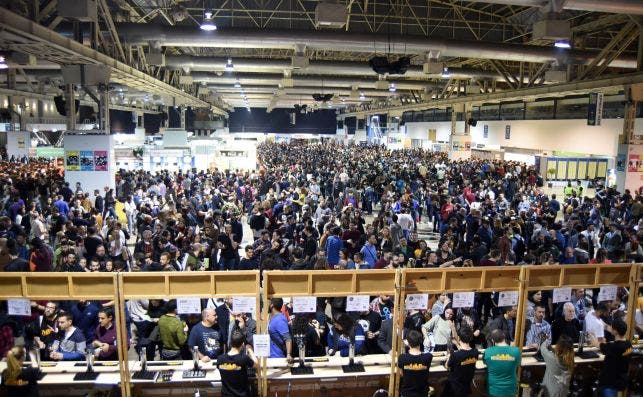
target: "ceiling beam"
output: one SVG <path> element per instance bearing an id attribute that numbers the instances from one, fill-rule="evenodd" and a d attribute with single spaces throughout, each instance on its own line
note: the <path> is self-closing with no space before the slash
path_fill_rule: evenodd
<path id="1" fill-rule="evenodd" d="M 450 107 L 457 104 L 464 104 L 479 105 L 485 103 L 518 100 L 523 100 L 528 97 L 540 98 L 543 97 L 560 96 L 584 94 L 592 90 L 603 89 L 608 89 L 615 90 L 622 89 L 623 85 L 639 84 L 643 84 L 643 71 L 615 77 L 604 78 L 593 80 L 586 80 L 560 84 L 546 85 L 515 90 L 502 91 L 493 93 L 481 94 L 442 100 L 435 100 L 415 105 L 407 105 L 391 107 L 385 107 L 375 110 L 379 112 L 397 111 L 396 112 L 425 110 L 433 108 L 443 108 Z M 358 111 L 342 114 L 342 116 L 365 116 L 370 113 L 367 111 Z"/>

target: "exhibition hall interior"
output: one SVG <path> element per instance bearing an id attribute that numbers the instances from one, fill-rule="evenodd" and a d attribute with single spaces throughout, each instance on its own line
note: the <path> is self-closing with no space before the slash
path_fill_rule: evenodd
<path id="1" fill-rule="evenodd" d="M 266 397 L 643 397 L 643 0 L 0 0 L 0 397 L 107 396 Z"/>

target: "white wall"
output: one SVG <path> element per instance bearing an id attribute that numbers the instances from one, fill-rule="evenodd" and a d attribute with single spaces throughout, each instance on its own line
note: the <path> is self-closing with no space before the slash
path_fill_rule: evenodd
<path id="1" fill-rule="evenodd" d="M 6 131 L 7 141 L 7 153 L 9 157 L 14 156 L 18 157 L 29 156 L 29 150 L 31 146 L 31 133 L 27 131 Z"/>
<path id="2" fill-rule="evenodd" d="M 622 132 L 623 124 L 623 119 L 602 119 L 602 126 L 588 126 L 586 120 L 526 120 L 504 121 L 479 121 L 476 127 L 471 127 L 470 131 L 473 142 L 511 147 L 550 151 L 565 151 L 605 156 L 609 157 L 616 156 L 618 149 L 618 135 Z M 505 139 L 505 129 L 508 124 L 511 128 L 509 140 Z M 483 138 L 484 125 L 488 125 L 488 138 Z"/>
<path id="3" fill-rule="evenodd" d="M 428 140 L 428 132 L 431 128 L 436 130 L 436 137 L 438 141 L 448 142 L 451 131 L 451 121 L 446 122 L 409 122 L 405 123 L 406 129 L 406 137 L 412 139 Z M 464 122 L 456 122 L 456 131 L 464 131 Z"/>
<path id="4" fill-rule="evenodd" d="M 114 138 L 110 135 L 66 135 L 64 139 L 64 147 L 66 156 L 65 163 L 65 181 L 69 182 L 72 189 L 75 189 L 76 182 L 81 182 L 81 186 L 84 192 L 90 192 L 98 188 L 102 193 L 105 186 L 115 189 L 115 169 L 114 146 Z M 71 151 L 106 151 L 108 158 L 106 171 L 72 171 L 67 168 L 67 153 Z"/>
<path id="5" fill-rule="evenodd" d="M 519 120 L 497 121 L 478 121 L 477 126 L 469 128 L 473 144 L 479 144 L 549 151 L 567 151 L 611 157 L 617 156 L 618 148 L 618 136 L 621 132 L 623 127 L 623 119 L 603 119 L 601 126 L 587 126 L 586 119 L 580 120 Z M 438 140 L 447 141 L 451 126 L 451 122 L 411 122 L 406 124 L 407 137 L 414 139 L 427 139 L 428 129 L 436 129 Z M 643 119 L 638 119 L 635 125 L 635 129 L 638 134 L 643 134 Z M 505 139 L 505 125 L 511 125 L 510 140 Z M 488 125 L 489 131 L 488 138 L 483 138 L 484 125 Z M 464 122 L 458 122 L 456 126 L 457 131 L 463 130 Z"/>

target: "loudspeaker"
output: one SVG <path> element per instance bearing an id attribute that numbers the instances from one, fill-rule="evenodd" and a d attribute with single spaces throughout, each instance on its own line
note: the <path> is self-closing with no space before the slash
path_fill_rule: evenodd
<path id="1" fill-rule="evenodd" d="M 477 125 L 477 120 L 472 118 L 470 118 L 467 120 L 467 124 L 474 127 Z"/>

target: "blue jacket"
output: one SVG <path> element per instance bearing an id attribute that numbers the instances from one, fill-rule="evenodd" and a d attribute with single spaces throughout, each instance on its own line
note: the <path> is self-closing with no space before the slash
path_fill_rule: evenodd
<path id="1" fill-rule="evenodd" d="M 350 340 L 349 337 L 343 334 L 337 335 L 336 336 L 337 332 L 334 327 L 331 327 L 327 337 L 327 340 L 329 349 L 335 349 L 335 339 L 337 339 L 336 351 L 339 352 L 342 357 L 348 357 L 349 355 Z M 363 329 L 359 324 L 354 324 L 355 334 L 355 354 L 359 354 L 362 350 L 365 342 L 365 337 Z"/>
<path id="2" fill-rule="evenodd" d="M 77 304 L 71 307 L 71 312 L 74 319 L 73 323 L 77 328 L 81 330 L 87 341 L 92 342 L 95 338 L 95 331 L 98 324 L 98 318 L 97 318 L 99 307 L 94 302 L 90 302 L 82 309 L 80 309 Z"/>
<path id="3" fill-rule="evenodd" d="M 339 252 L 343 247 L 343 243 L 341 239 L 334 235 L 328 238 L 326 242 L 326 246 L 327 260 L 329 264 L 334 265 L 338 264 L 339 260 Z"/>
<path id="4" fill-rule="evenodd" d="M 62 338 L 60 338 L 57 344 L 58 346 L 55 351 L 63 354 L 63 360 L 68 361 L 79 361 L 84 359 L 86 347 L 86 342 L 85 337 L 80 329 L 76 328 L 72 334 L 70 335 L 68 339 L 64 339 L 64 332 Z"/>

